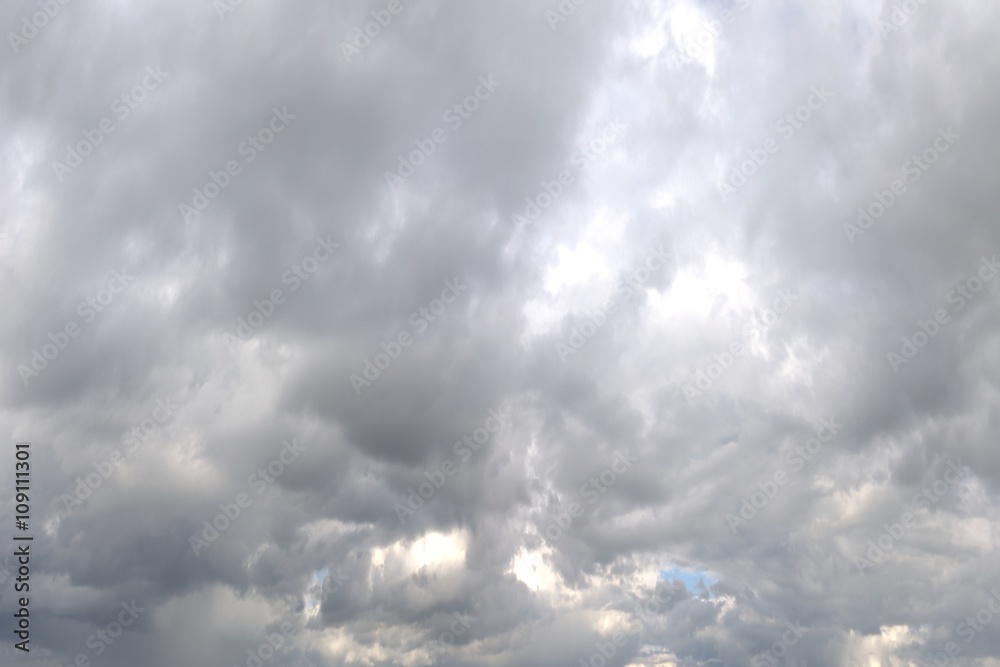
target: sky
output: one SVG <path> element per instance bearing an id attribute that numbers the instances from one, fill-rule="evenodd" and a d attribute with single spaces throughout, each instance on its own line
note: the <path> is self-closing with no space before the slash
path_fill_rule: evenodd
<path id="1" fill-rule="evenodd" d="M 1000 7 L 995 2 L 718 0 L 374 0 L 363 2 L 13 0 L 0 9 L 0 407 L 0 425 L 9 442 L 0 467 L 0 664 L 33 667 L 334 667 L 747 667 L 997 667 L 1000 663 L 1000 303 L 999 143 Z M 16 444 L 30 442 L 29 520 L 17 528 Z M 30 534 L 30 590 L 17 590 L 18 548 Z M 17 635 L 23 607 L 30 609 L 30 642 Z"/>

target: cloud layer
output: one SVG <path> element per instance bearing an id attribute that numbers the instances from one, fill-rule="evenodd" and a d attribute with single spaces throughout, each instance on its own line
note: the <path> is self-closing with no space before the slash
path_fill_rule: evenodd
<path id="1" fill-rule="evenodd" d="M 710 0 L 300 3 L 255 2 L 87 3 L 11 2 L 0 11 L 8 35 L 0 70 L 0 201 L 2 424 L 12 442 L 32 442 L 31 654 L 14 648 L 14 617 L 4 612 L 2 664 L 187 665 L 701 666 L 1000 665 L 998 528 L 1000 347 L 998 188 L 1000 9 L 991 3 Z M 0 469 L 0 522 L 14 526 L 14 454 Z M 13 557 L 0 572 L 2 609 L 16 609 Z"/>

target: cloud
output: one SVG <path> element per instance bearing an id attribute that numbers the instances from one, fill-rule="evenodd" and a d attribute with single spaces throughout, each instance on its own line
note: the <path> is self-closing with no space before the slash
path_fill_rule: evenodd
<path id="1" fill-rule="evenodd" d="M 0 568 L 4 664 L 69 665 L 81 654 L 107 667 L 176 664 L 562 666 L 810 664 L 1000 664 L 1000 640 L 985 620 L 998 585 L 998 282 L 987 279 L 1000 245 L 996 214 L 1000 49 L 994 35 L 1000 11 L 991 4 L 642 0 L 627 3 L 571 2 L 158 3 L 19 1 L 0 8 L 8 39 L 0 66 L 0 293 L 1 421 L 11 442 L 30 442 L 30 654 L 15 648 L 16 558 Z M 16 459 L 0 465 L 0 522 L 18 532 Z M 88 646 L 132 602 L 145 610 L 114 641 Z M 836 420 L 836 436 L 802 453 L 825 420 Z M 969 473 L 939 492 L 934 486 L 957 460 Z M 283 441 L 302 448 L 292 463 L 280 459 Z M 755 513 L 730 529 L 746 500 Z M 177 408 L 152 421 L 163 400 Z"/>

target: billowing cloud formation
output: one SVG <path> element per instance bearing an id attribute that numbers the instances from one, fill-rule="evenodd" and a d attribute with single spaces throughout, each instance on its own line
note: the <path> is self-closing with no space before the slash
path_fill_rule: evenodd
<path id="1" fill-rule="evenodd" d="M 41 0 L 4 6 L 0 252 L 2 422 L 10 442 L 31 442 L 31 653 L 16 649 L 16 558 L 2 569 L 3 664 L 78 665 L 657 666 L 1000 665 L 998 534 L 1000 326 L 997 203 L 999 10 L 993 3 L 651 0 L 481 3 L 397 0 L 331 4 L 258 2 L 84 3 Z M 0 468 L 2 525 L 15 532 L 14 447 Z"/>

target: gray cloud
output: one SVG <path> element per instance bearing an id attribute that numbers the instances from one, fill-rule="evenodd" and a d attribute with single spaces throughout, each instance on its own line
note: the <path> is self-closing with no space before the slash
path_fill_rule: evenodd
<path id="1" fill-rule="evenodd" d="M 999 587 L 997 393 L 1000 311 L 988 267 L 1000 249 L 996 209 L 998 10 L 989 4 L 668 1 L 455 3 L 400 0 L 335 5 L 215 2 L 101 4 L 20 0 L 0 10 L 8 34 L 0 67 L 0 202 L 2 426 L 31 447 L 31 653 L 14 648 L 16 558 L 0 568 L 4 665 L 179 665 L 596 665 L 1000 665 L 1000 638 L 990 605 Z M 14 449 L 0 468 L 0 521 L 16 532 Z M 242 494 L 250 500 L 196 556 L 189 541 Z M 303 451 L 264 484 L 261 474 L 293 438 Z M 404 522 L 395 508 L 425 484 L 435 488 Z M 144 609 L 109 643 L 123 604 Z M 824 419 L 840 425 L 834 437 L 809 445 Z M 492 410 L 510 417 L 478 442 Z M 154 418 L 161 400 L 177 404 L 167 419 Z M 92 495 L 67 504 L 82 482 Z M 952 483 L 949 464 L 968 472 Z"/>

